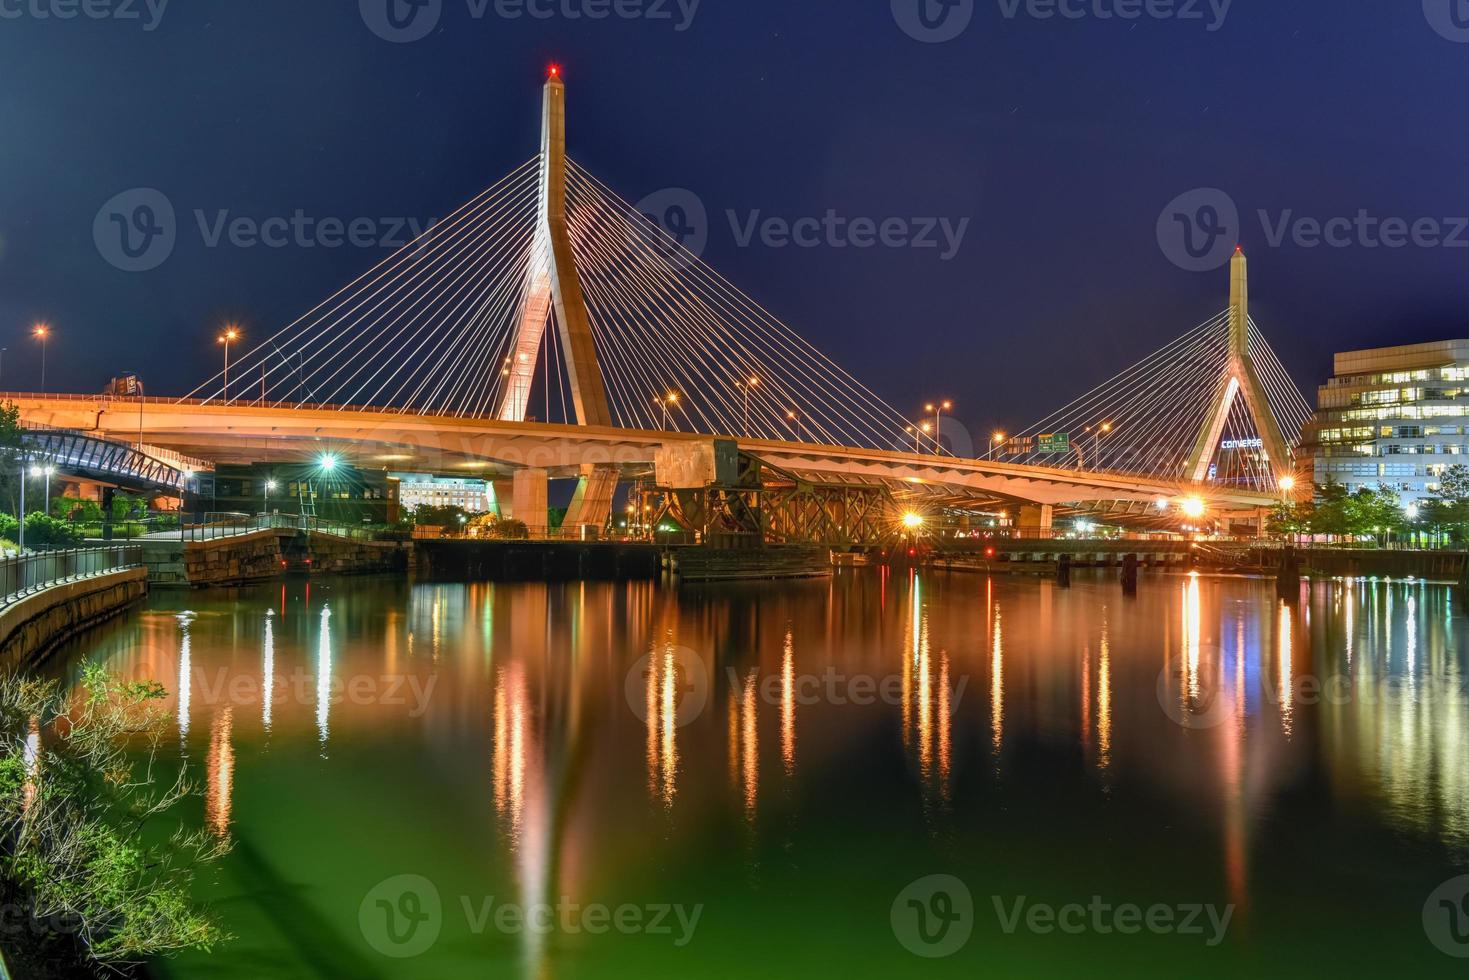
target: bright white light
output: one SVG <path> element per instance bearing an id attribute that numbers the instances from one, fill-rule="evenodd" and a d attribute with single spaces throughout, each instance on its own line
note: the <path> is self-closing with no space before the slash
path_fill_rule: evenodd
<path id="1" fill-rule="evenodd" d="M 338 463 L 337 457 L 332 454 L 324 454 L 320 460 L 320 468 L 329 472 L 335 469 Z"/>
<path id="2" fill-rule="evenodd" d="M 1206 504 L 1201 498 L 1195 497 L 1191 497 L 1184 500 L 1181 505 L 1183 512 L 1187 517 L 1195 519 L 1203 517 L 1206 511 Z"/>
<path id="3" fill-rule="evenodd" d="M 903 523 L 906 528 L 913 529 L 921 527 L 924 523 L 924 519 L 922 515 L 916 513 L 911 512 L 904 514 Z"/>

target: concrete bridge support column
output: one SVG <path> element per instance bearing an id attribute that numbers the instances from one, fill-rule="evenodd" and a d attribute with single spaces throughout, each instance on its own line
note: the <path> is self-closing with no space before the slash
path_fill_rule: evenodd
<path id="1" fill-rule="evenodd" d="M 584 526 L 591 526 L 599 533 L 610 519 L 619 473 L 619 467 L 591 464 L 582 467 L 582 475 L 567 514 L 564 525 L 569 531 Z"/>
<path id="2" fill-rule="evenodd" d="M 1024 532 L 1041 532 L 1047 534 L 1053 529 L 1053 505 L 1041 504 L 1043 505 L 1024 505 L 1019 510 L 1019 528 Z"/>
<path id="3" fill-rule="evenodd" d="M 499 479 L 491 481 L 495 498 L 496 512 L 501 519 L 514 519 L 514 481 L 510 479 Z"/>
<path id="4" fill-rule="evenodd" d="M 512 508 L 515 518 L 526 525 L 532 536 L 545 535 L 548 525 L 548 472 L 543 469 L 522 469 L 515 471 L 513 479 L 513 501 Z"/>

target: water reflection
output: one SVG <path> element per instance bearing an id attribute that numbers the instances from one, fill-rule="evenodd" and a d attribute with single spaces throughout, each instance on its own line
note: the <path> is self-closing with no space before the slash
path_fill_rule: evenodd
<path id="1" fill-rule="evenodd" d="M 383 838 L 353 857 L 373 881 L 420 866 L 468 894 L 515 894 L 517 903 L 625 899 L 629 881 L 677 888 L 679 874 L 727 860 L 768 874 L 810 861 L 809 839 L 861 826 L 881 835 L 844 843 L 843 854 L 924 837 L 907 820 L 951 814 L 945 844 L 961 850 L 1007 820 L 1075 818 L 1076 847 L 1097 846 L 1090 827 L 1126 813 L 1125 826 L 1186 826 L 1191 875 L 1221 884 L 1242 916 L 1278 869 L 1259 869 L 1301 785 L 1326 785 L 1331 807 L 1469 855 L 1469 673 L 1449 589 L 1420 583 L 1329 582 L 1281 602 L 1271 581 L 1154 576 L 1126 599 L 1113 579 L 1077 574 L 1069 591 L 1028 579 L 870 571 L 807 587 L 672 591 L 651 584 L 459 585 L 343 581 L 310 596 L 302 584 L 229 594 L 164 594 L 107 638 L 100 651 L 126 675 L 170 684 L 181 747 L 206 752 L 204 826 L 247 843 L 305 883 L 333 880 L 330 848 L 290 847 L 278 823 L 287 812 L 304 836 L 331 839 L 335 820 L 362 820 Z M 525 975 L 556 976 L 558 956 L 580 956 L 593 939 L 520 935 L 514 942 Z M 435 679 L 430 699 L 342 698 L 362 679 Z M 399 824 L 342 806 L 389 782 L 382 806 Z M 707 699 L 689 714 L 691 652 L 708 671 Z M 1114 841 L 1118 864 L 1141 863 L 1125 839 Z M 741 828 L 746 847 L 711 848 Z M 853 696 L 858 676 L 875 682 L 866 701 Z M 1181 711 L 1209 723 L 1189 728 L 1169 716 Z M 1049 840 L 1064 865 L 1073 841 Z M 242 888 L 240 902 L 267 901 Z"/>

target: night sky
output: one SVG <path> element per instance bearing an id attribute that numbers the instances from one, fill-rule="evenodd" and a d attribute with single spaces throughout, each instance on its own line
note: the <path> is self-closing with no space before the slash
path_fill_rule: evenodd
<path id="1" fill-rule="evenodd" d="M 1243 220 L 1214 237 L 1243 241 L 1252 261 L 1253 314 L 1312 401 L 1335 350 L 1463 336 L 1469 285 L 1469 169 L 1469 20 L 1455 21 L 1450 1 L 1251 0 L 1179 2 L 1172 17 L 1107 18 L 1130 0 L 1087 0 L 1078 19 L 1032 17 L 1050 7 L 983 0 L 947 12 L 971 22 L 954 39 L 928 44 L 909 35 L 919 0 L 702 0 L 691 19 L 671 0 L 652 18 L 568 19 L 599 0 L 556 0 L 547 19 L 473 14 L 480 0 L 443 0 L 434 31 L 415 43 L 388 43 L 368 27 L 389 0 L 173 0 L 155 23 L 143 0 L 126 0 L 130 18 L 41 18 L 69 0 L 0 0 L 0 340 L 4 387 L 35 388 L 40 369 L 31 323 L 52 323 L 48 388 L 92 393 L 121 371 L 140 373 L 152 394 L 182 394 L 218 369 L 217 328 L 235 320 L 256 340 L 292 320 L 387 254 L 382 248 L 208 247 L 197 216 L 352 218 L 429 220 L 446 214 L 537 151 L 540 86 L 550 61 L 566 65 L 572 156 L 632 202 L 669 186 L 693 190 L 709 211 L 708 261 L 904 412 L 933 396 L 948 396 L 974 431 L 1032 422 L 1227 305 L 1227 270 L 1187 271 L 1160 245 L 1159 222 L 1171 200 L 1200 187 L 1226 191 Z M 940 248 L 740 247 L 730 219 L 823 217 L 830 209 L 845 218 L 969 220 L 955 256 Z M 177 211 L 177 243 L 166 261 L 145 273 L 118 270 L 99 251 L 93 224 L 106 201 L 135 187 L 160 190 Z M 1379 237 L 1354 229 L 1336 245 L 1270 240 L 1282 219 L 1355 217 L 1363 210 L 1378 219 L 1429 220 L 1458 245 L 1371 246 Z M 961 25 L 930 0 L 938 32 Z"/>

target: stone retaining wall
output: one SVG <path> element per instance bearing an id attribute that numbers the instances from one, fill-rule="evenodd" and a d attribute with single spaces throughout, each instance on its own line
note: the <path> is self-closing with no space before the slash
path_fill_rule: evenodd
<path id="1" fill-rule="evenodd" d="M 38 663 L 72 637 L 121 613 L 147 595 L 148 577 L 146 568 L 132 568 L 55 585 L 13 603 L 0 612 L 0 669 L 10 670 Z"/>

